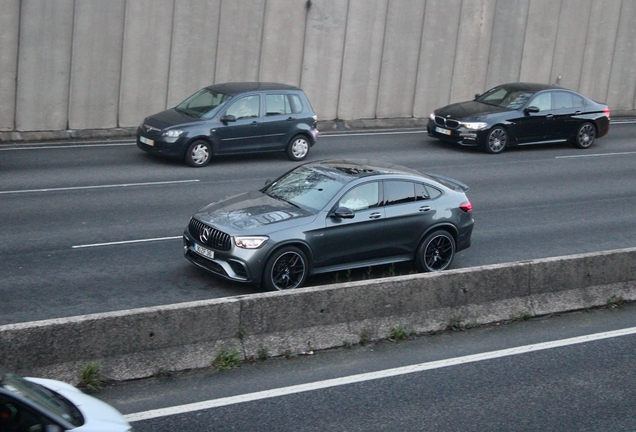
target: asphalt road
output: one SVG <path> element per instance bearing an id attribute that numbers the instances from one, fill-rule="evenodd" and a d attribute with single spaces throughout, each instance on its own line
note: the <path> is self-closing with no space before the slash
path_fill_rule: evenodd
<path id="1" fill-rule="evenodd" d="M 636 370 L 636 304 L 620 308 L 595 310 L 539 318 L 503 325 L 492 325 L 464 331 L 421 336 L 413 340 L 396 343 L 387 342 L 319 352 L 313 355 L 245 363 L 236 369 L 220 372 L 212 368 L 112 385 L 96 395 L 126 414 L 136 431 L 433 431 L 636 431 Z"/>
<path id="2" fill-rule="evenodd" d="M 259 186 L 296 165 L 280 154 L 217 158 L 206 168 L 192 169 L 179 162 L 153 158 L 129 143 L 118 143 L 0 146 L 0 324 L 21 322 L 174 303 L 259 292 L 259 288 L 218 280 L 183 259 L 181 234 L 192 213 L 204 204 Z M 636 224 L 634 218 L 636 155 L 636 124 L 614 124 L 609 134 L 586 151 L 567 145 L 521 147 L 496 156 L 431 140 L 423 131 L 369 133 L 325 134 L 311 151 L 308 160 L 335 158 L 367 158 L 388 161 L 421 170 L 453 177 L 469 185 L 476 223 L 472 247 L 457 255 L 453 268 L 467 267 L 636 246 Z M 344 273 L 309 278 L 308 285 L 344 281 Z M 387 268 L 372 269 L 374 277 L 387 273 Z"/>

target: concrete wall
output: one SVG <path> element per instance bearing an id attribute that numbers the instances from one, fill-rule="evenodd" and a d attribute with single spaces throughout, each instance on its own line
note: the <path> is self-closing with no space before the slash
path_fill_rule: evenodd
<path id="1" fill-rule="evenodd" d="M 106 377 L 118 380 L 150 376 L 161 370 L 171 371 L 209 367 L 221 350 L 237 350 L 244 359 L 258 358 L 263 349 L 271 356 L 342 346 L 347 343 L 386 338 L 397 324 L 420 333 L 442 330 L 453 320 L 466 324 L 482 324 L 511 319 L 526 314 L 539 315 L 606 305 L 610 299 L 636 300 L 636 248 L 479 267 L 298 289 L 285 292 L 266 293 L 125 311 L 0 326 L 0 365 L 23 375 L 51 377 L 76 383 L 83 365 L 99 362 Z"/>
<path id="2" fill-rule="evenodd" d="M 424 118 L 436 107 L 469 98 L 499 83 L 514 81 L 557 82 L 608 104 L 614 113 L 636 113 L 636 0 L 160 0 L 0 0 L 0 137 L 29 131 L 106 130 L 136 127 L 144 117 L 174 105 L 203 86 L 217 82 L 248 80 L 278 81 L 304 87 L 321 120 Z"/>

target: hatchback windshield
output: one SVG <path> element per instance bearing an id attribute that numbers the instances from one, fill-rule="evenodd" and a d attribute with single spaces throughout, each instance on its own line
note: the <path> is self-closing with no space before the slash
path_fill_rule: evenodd
<path id="1" fill-rule="evenodd" d="M 278 180 L 263 190 L 264 193 L 272 197 L 283 200 L 297 206 L 306 208 L 317 211 L 323 208 L 342 188 L 350 179 L 350 177 L 342 174 L 335 170 L 319 166 L 301 166 Z"/>
<path id="2" fill-rule="evenodd" d="M 63 418 L 75 426 L 79 426 L 83 424 L 84 420 L 79 410 L 66 399 L 42 386 L 24 379 L 11 373 L 0 370 L 0 385 L 11 392 L 21 396 L 40 406 L 41 406 Z"/>
<path id="3" fill-rule="evenodd" d="M 175 109 L 180 112 L 193 117 L 200 118 L 207 118 L 206 114 L 211 113 L 216 108 L 232 97 L 231 96 L 205 88 L 200 90 L 179 104 Z"/>

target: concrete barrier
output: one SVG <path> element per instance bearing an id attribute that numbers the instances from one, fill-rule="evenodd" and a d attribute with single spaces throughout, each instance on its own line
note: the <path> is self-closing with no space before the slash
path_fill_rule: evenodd
<path id="1" fill-rule="evenodd" d="M 451 323 L 484 324 L 527 315 L 540 315 L 600 306 L 617 299 L 636 300 L 636 248 L 445 271 L 441 273 L 425 273 L 299 289 L 287 292 L 273 292 L 123 311 L 0 326 L 0 365 L 24 375 L 51 377 L 77 383 L 82 366 L 91 362 L 100 363 L 104 376 L 115 381 L 150 376 L 159 372 L 208 367 L 222 350 L 237 350 L 245 359 L 257 358 L 265 352 L 270 356 L 329 348 L 384 338 L 399 324 L 418 333 L 443 330 Z"/>

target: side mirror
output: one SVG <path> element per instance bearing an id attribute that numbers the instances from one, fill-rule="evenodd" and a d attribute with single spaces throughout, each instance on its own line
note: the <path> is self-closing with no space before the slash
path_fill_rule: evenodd
<path id="1" fill-rule="evenodd" d="M 531 107 L 528 107 L 524 110 L 527 114 L 532 113 L 536 113 L 540 112 L 540 109 L 538 107 L 534 106 L 529 106 Z"/>
<path id="2" fill-rule="evenodd" d="M 225 115 L 219 120 L 223 123 L 226 124 L 230 122 L 236 122 L 237 118 L 233 115 Z"/>
<path id="3" fill-rule="evenodd" d="M 342 219 L 351 219 L 355 217 L 355 213 L 350 209 L 346 207 L 341 206 L 336 209 L 330 216 Z"/>
<path id="4" fill-rule="evenodd" d="M 482 94 L 475 94 L 475 99 L 479 98 L 481 95 Z"/>

